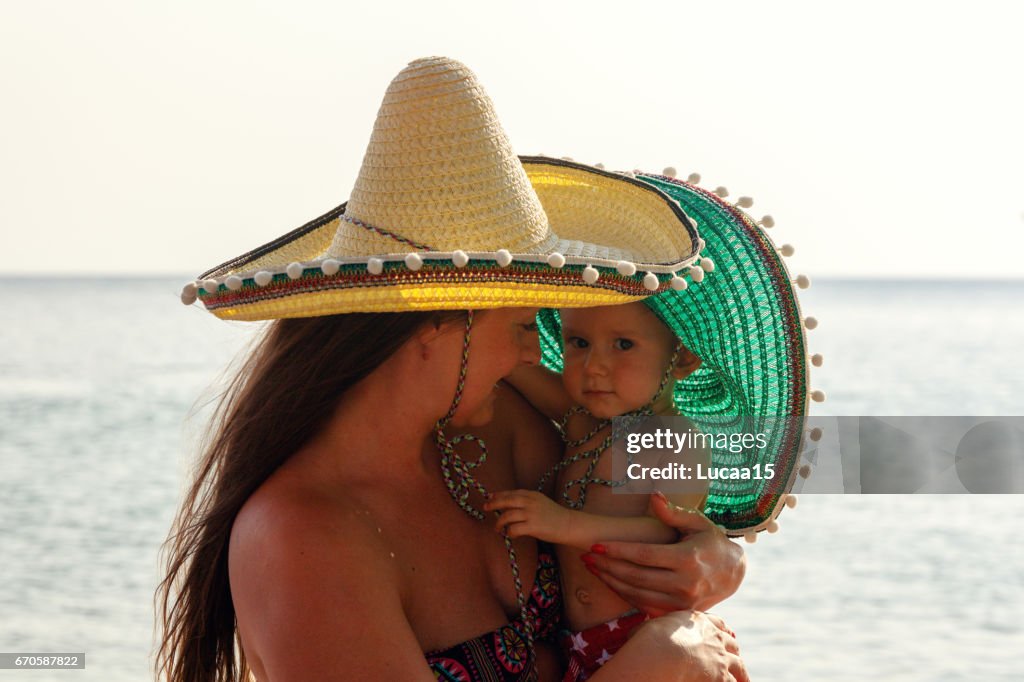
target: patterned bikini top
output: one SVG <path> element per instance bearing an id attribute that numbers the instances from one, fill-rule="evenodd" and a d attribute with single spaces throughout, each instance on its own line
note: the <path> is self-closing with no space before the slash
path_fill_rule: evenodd
<path id="1" fill-rule="evenodd" d="M 436 679 L 448 682 L 525 682 L 536 678 L 536 661 L 525 639 L 522 617 L 487 633 L 445 649 L 426 653 L 426 659 Z M 557 635 L 557 627 L 561 612 L 560 580 L 556 561 L 552 549 L 544 544 L 539 544 L 538 565 L 535 581 L 528 597 L 527 610 L 533 622 L 535 640 L 552 639 Z"/>

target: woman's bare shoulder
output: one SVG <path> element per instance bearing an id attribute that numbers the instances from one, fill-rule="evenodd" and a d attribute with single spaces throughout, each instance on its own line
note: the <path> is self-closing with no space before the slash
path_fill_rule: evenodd
<path id="1" fill-rule="evenodd" d="M 233 524 L 229 548 L 229 562 L 243 580 L 250 577 L 260 579 L 277 577 L 273 575 L 262 575 L 262 571 L 316 570 L 316 565 L 337 569 L 349 564 L 362 565 L 380 555 L 383 545 L 361 512 L 348 503 L 344 490 L 328 497 L 314 487 L 305 487 L 293 481 L 279 481 L 272 477 L 245 502 Z"/>
<path id="2" fill-rule="evenodd" d="M 265 485 L 250 497 L 236 518 L 231 535 L 228 564 L 232 597 L 246 653 L 254 657 L 269 679 L 292 679 L 281 672 L 317 669 L 324 679 L 359 665 L 360 657 L 380 647 L 380 656 L 370 657 L 380 662 L 388 644 L 369 638 L 360 630 L 368 619 L 378 618 L 403 635 L 402 657 L 412 667 L 422 666 L 422 655 L 404 616 L 400 580 L 376 531 L 368 528 L 367 518 L 342 501 L 328 500 L 289 485 Z"/>

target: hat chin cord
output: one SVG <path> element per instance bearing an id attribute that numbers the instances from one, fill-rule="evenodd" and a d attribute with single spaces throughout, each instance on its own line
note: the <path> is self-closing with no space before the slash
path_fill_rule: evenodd
<path id="1" fill-rule="evenodd" d="M 470 472 L 486 462 L 488 452 L 485 441 L 470 434 L 462 434 L 450 439 L 443 432 L 454 415 L 461 400 L 467 372 L 473 315 L 473 310 L 468 310 L 458 381 L 454 398 L 448 412 L 435 424 L 435 442 L 441 454 L 441 471 L 449 493 L 463 511 L 477 520 L 484 520 L 484 513 L 472 506 L 468 500 L 471 489 L 485 498 L 489 497 L 487 490 Z M 516 553 L 511 540 L 506 531 L 503 536 L 514 581 L 522 626 L 521 633 L 525 638 L 530 658 L 534 658 L 533 635 L 534 625 L 527 606 Z M 476 442 L 481 454 L 477 460 L 468 462 L 455 450 L 455 446 L 462 441 Z M 496 517 L 501 512 L 495 512 Z"/>

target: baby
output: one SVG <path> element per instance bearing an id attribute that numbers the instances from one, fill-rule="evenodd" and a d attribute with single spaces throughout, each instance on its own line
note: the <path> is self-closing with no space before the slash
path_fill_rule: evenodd
<path id="1" fill-rule="evenodd" d="M 541 367 L 524 367 L 508 379 L 540 412 L 561 423 L 566 449 L 561 462 L 550 472 L 556 476 L 555 494 L 565 506 L 536 491 L 522 490 L 493 493 L 483 508 L 500 512 L 496 527 L 511 537 L 527 535 L 555 544 L 561 569 L 566 619 L 573 633 L 562 639 L 570 664 L 565 680 L 585 680 L 625 643 L 632 629 L 648 619 L 598 579 L 589 552 L 604 553 L 603 541 L 666 543 L 677 541 L 677 533 L 654 518 L 648 495 L 613 494 L 612 457 L 601 455 L 611 442 L 611 418 L 643 410 L 656 415 L 677 415 L 673 405 L 674 383 L 695 371 L 702 363 L 642 301 L 613 306 L 561 310 L 564 368 L 561 377 Z M 706 487 L 698 492 L 670 495 L 672 503 L 701 510 L 707 495 Z M 672 462 L 708 465 L 707 451 L 692 450 L 672 455 Z"/>

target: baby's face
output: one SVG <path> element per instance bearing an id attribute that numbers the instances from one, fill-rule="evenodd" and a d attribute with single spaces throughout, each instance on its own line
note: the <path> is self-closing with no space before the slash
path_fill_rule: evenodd
<path id="1" fill-rule="evenodd" d="M 597 418 L 610 418 L 641 408 L 651 402 L 669 366 L 676 343 L 673 333 L 641 302 L 621 305 L 560 310 L 564 348 L 563 384 L 571 398 Z"/>

